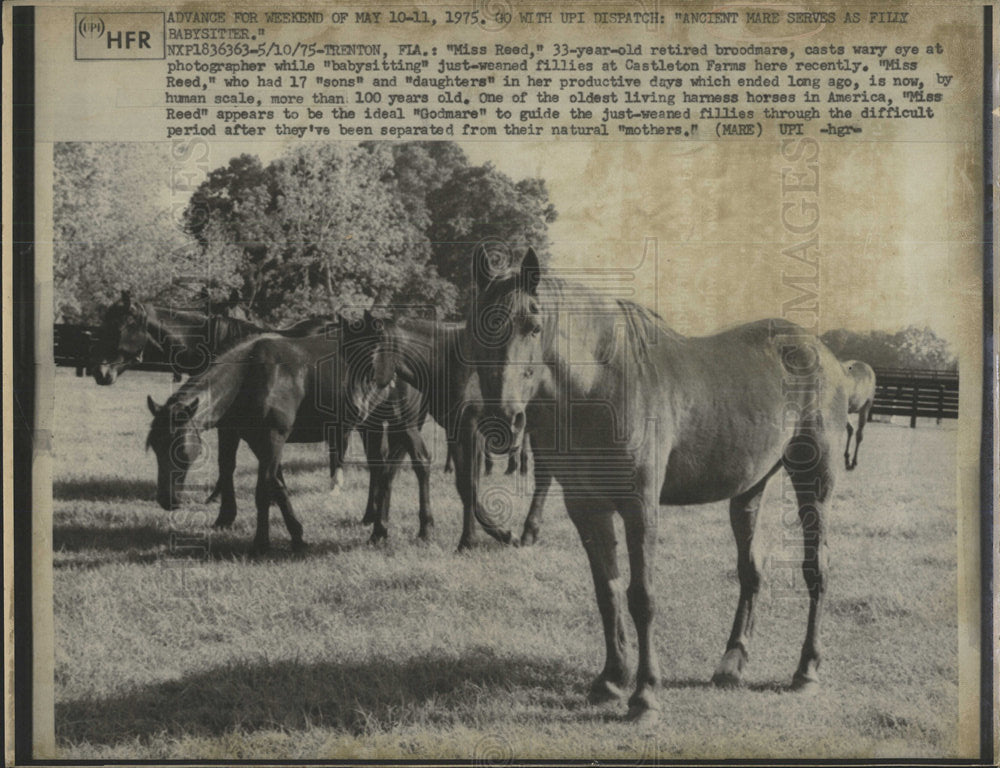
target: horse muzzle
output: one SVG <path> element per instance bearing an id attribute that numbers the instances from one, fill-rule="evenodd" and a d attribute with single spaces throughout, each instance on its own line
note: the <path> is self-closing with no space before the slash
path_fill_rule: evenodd
<path id="1" fill-rule="evenodd" d="M 108 363 L 99 363 L 93 367 L 93 377 L 98 385 L 109 386 L 113 384 L 117 377 L 117 369 L 112 365 Z"/>

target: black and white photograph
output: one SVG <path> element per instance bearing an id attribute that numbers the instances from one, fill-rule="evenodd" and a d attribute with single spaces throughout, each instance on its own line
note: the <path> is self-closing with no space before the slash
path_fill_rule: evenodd
<path id="1" fill-rule="evenodd" d="M 32 207 L 5 212 L 5 227 L 35 235 L 5 240 L 5 275 L 19 292 L 7 321 L 34 330 L 14 347 L 8 407 L 28 424 L 28 469 L 4 465 L 31 508 L 5 507 L 5 516 L 27 516 L 4 545 L 16 560 L 5 575 L 5 608 L 30 630 L 28 650 L 4 649 L 30 672 L 6 672 L 20 701 L 8 723 L 11 762 L 456 761 L 496 766 L 539 760 L 646 763 L 729 759 L 993 761 L 992 470 L 991 298 L 990 132 L 993 15 L 974 4 L 816 7 L 563 4 L 478 3 L 443 5 L 139 8 L 33 7 Z M 5 10 L 5 30 L 27 20 L 25 5 Z"/>

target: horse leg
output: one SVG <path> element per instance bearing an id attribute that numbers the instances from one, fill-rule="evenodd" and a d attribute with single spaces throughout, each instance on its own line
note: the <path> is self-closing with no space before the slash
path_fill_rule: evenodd
<path id="1" fill-rule="evenodd" d="M 220 510 L 213 527 L 218 528 L 227 528 L 231 526 L 236 518 L 237 510 L 234 486 L 234 476 L 236 464 L 236 459 L 240 438 L 236 431 L 228 428 L 218 428 L 218 466 L 219 474 L 215 490 L 209 500 L 216 496 L 221 495 Z"/>
<path id="2" fill-rule="evenodd" d="M 525 476 L 528 472 L 528 453 L 530 437 L 529 433 L 525 433 L 522 443 L 520 454 L 520 473 Z"/>
<path id="3" fill-rule="evenodd" d="M 508 457 L 508 465 L 505 471 L 505 475 L 515 474 L 517 472 L 519 464 L 519 457 L 520 455 L 519 451 L 512 451 Z"/>
<path id="4" fill-rule="evenodd" d="M 623 609 L 623 587 L 617 560 L 617 543 L 611 509 L 595 509 L 593 498 L 565 496 L 567 511 L 579 534 L 589 561 L 606 644 L 606 656 L 604 668 L 591 685 L 588 696 L 590 703 L 601 703 L 621 698 L 629 681 Z"/>
<path id="5" fill-rule="evenodd" d="M 463 430 L 459 440 L 449 442 L 449 455 L 453 460 L 456 488 L 462 504 L 462 531 L 458 547 L 459 551 L 471 548 L 477 543 L 477 534 L 475 526 L 473 509 L 475 501 L 473 474 L 479 471 L 479 459 L 475 454 L 475 446 Z"/>
<path id="6" fill-rule="evenodd" d="M 291 504 L 281 465 L 278 464 L 274 476 L 272 495 L 279 507 L 285 524 L 291 538 L 291 547 L 294 552 L 301 552 L 306 547 L 302 537 L 303 527 L 294 515 Z M 279 454 L 284 441 L 278 444 L 276 449 Z"/>
<path id="7" fill-rule="evenodd" d="M 392 484 L 401 464 L 402 459 L 406 452 L 406 443 L 404 435 L 390 431 L 386 437 L 387 447 L 382 447 L 383 463 L 376 489 L 374 498 L 375 520 L 372 534 L 369 543 L 375 544 L 388 538 L 388 522 L 391 503 Z"/>
<path id="8" fill-rule="evenodd" d="M 828 448 L 819 436 L 810 435 L 806 439 L 812 450 L 812 457 L 807 465 L 792 461 L 786 453 L 785 464 L 796 492 L 800 520 L 803 530 L 804 553 L 802 570 L 809 597 L 809 607 L 806 636 L 803 646 L 798 667 L 793 678 L 793 689 L 811 691 L 818 687 L 818 671 L 821 655 L 819 627 L 827 579 L 827 557 L 823 515 L 833 489 L 833 474 L 829 465 Z"/>
<path id="9" fill-rule="evenodd" d="M 343 467 L 347 441 L 349 434 L 341 425 L 337 425 L 334 429 L 332 437 L 328 441 L 328 451 L 331 483 L 330 494 L 336 494 L 344 488 L 344 472 Z"/>
<path id="10" fill-rule="evenodd" d="M 534 489 L 528 513 L 525 519 L 521 539 L 521 544 L 526 546 L 534 544 L 537 540 L 545 504 L 552 481 L 552 474 L 547 464 L 545 455 L 536 450 L 534 458 Z"/>
<path id="11" fill-rule="evenodd" d="M 854 454 L 850 465 L 847 469 L 854 469 L 857 464 L 858 451 L 863 438 L 864 427 L 867 422 L 869 413 L 871 406 L 871 400 L 860 409 L 858 417 L 858 425 L 855 437 L 855 443 Z"/>
<path id="12" fill-rule="evenodd" d="M 406 449 L 411 459 L 412 466 L 418 482 L 419 508 L 419 528 L 418 537 L 422 540 L 429 540 L 432 536 L 434 521 L 430 506 L 430 467 L 431 461 L 429 452 L 417 428 L 412 426 L 406 431 L 405 442 Z"/>
<path id="13" fill-rule="evenodd" d="M 624 523 L 630 566 L 630 582 L 626 592 L 628 606 L 637 634 L 639 657 L 636 679 L 636 688 L 629 700 L 628 719 L 646 724 L 653 724 L 659 717 L 659 705 L 655 692 L 660 682 L 660 670 L 653 639 L 655 604 L 652 592 L 652 580 L 655 557 L 657 530 L 658 498 L 650 495 L 653 486 L 647 472 L 640 471 L 637 481 L 643 495 L 639 498 L 627 497 L 619 507 Z"/>
<path id="14" fill-rule="evenodd" d="M 446 453 L 446 460 L 444 468 L 444 472 L 448 473 L 452 472 L 453 468 L 453 450 L 452 445 L 449 441 Z"/>
<path id="15" fill-rule="evenodd" d="M 380 509 L 381 500 L 383 493 L 383 476 L 385 469 L 385 452 L 383 448 L 383 440 L 382 427 L 361 430 L 365 447 L 366 457 L 369 473 L 369 490 L 365 513 L 361 524 L 371 524 L 376 526 L 376 531 L 380 529 L 385 530 L 381 520 Z"/>
<path id="16" fill-rule="evenodd" d="M 741 685 L 743 670 L 748 660 L 748 644 L 753 631 L 754 604 L 761 582 L 761 573 L 756 561 L 753 543 L 759 509 L 767 481 L 781 465 L 780 463 L 751 489 L 731 499 L 729 512 L 731 525 L 737 547 L 737 568 L 740 585 L 739 599 L 733 624 L 724 655 L 717 666 L 712 678 L 713 685 L 723 687 Z"/>
<path id="17" fill-rule="evenodd" d="M 475 419 L 469 419 L 461 426 L 459 437 L 455 444 L 455 461 L 456 485 L 463 504 L 463 529 L 458 548 L 460 551 L 472 547 L 477 540 L 474 518 L 491 537 L 505 544 L 511 543 L 513 537 L 509 530 L 501 528 L 489 518 L 479 502 L 478 490 L 479 484 L 480 462 L 485 452 Z"/>
<path id="18" fill-rule="evenodd" d="M 487 476 L 491 475 L 493 468 L 493 464 L 494 464 L 492 456 L 488 451 L 484 451 L 482 456 L 483 466 L 483 474 Z"/>
<path id="19" fill-rule="evenodd" d="M 845 468 L 849 470 L 853 469 L 850 458 L 850 449 L 852 436 L 854 431 L 849 419 L 846 424 L 847 438 L 844 454 Z"/>
<path id="20" fill-rule="evenodd" d="M 269 513 L 272 491 L 276 479 L 277 463 L 272 456 L 268 456 L 262 451 L 255 451 L 259 459 L 257 484 L 255 491 L 255 500 L 257 512 L 257 526 L 252 548 L 253 554 L 265 554 L 269 548 Z"/>

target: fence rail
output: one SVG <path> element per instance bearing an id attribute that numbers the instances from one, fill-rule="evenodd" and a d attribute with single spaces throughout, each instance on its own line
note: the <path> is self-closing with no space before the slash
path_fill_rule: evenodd
<path id="1" fill-rule="evenodd" d="M 910 426 L 915 428 L 917 417 L 934 418 L 939 421 L 946 418 L 958 419 L 959 391 L 959 377 L 957 372 L 946 371 L 892 369 L 876 369 L 876 391 L 874 403 L 869 418 L 873 415 L 897 415 L 910 417 Z"/>
<path id="2" fill-rule="evenodd" d="M 93 352 L 100 339 L 100 327 L 69 324 L 55 324 L 53 329 L 54 337 L 54 361 L 57 366 L 75 367 L 77 377 L 88 373 L 93 357 Z M 148 344 L 144 350 L 142 362 L 130 365 L 131 369 L 153 371 L 171 371 L 172 367 L 161 351 L 157 347 Z"/>
<path id="3" fill-rule="evenodd" d="M 958 419 L 959 373 L 951 371 L 894 369 L 876 369 L 876 393 L 873 407 L 869 415 L 889 415 L 910 416 L 910 427 L 915 427 L 917 418 Z M 67 324 L 55 324 L 54 329 L 55 365 L 75 367 L 78 377 L 85 374 L 93 357 L 92 351 L 99 340 L 100 327 Z M 157 347 L 147 344 L 142 362 L 130 367 L 140 370 L 169 371 L 173 369 Z"/>

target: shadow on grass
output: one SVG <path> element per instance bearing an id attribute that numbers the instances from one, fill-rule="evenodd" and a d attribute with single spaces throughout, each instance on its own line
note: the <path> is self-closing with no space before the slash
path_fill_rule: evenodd
<path id="1" fill-rule="evenodd" d="M 131 550 L 149 550 L 168 546 L 170 539 L 170 532 L 161 527 L 151 524 L 123 527 L 104 527 L 56 524 L 53 528 L 53 547 L 56 552 L 110 551 L 115 552 L 127 552 Z"/>
<path id="2" fill-rule="evenodd" d="M 117 499 L 150 501 L 156 498 L 156 481 L 107 477 L 93 477 L 84 479 L 54 480 L 52 487 L 53 499 L 60 500 L 110 501 Z"/>
<path id="3" fill-rule="evenodd" d="M 293 552 L 287 537 L 272 535 L 270 550 L 261 556 L 252 551 L 253 533 L 221 531 L 207 527 L 176 530 L 153 524 L 135 524 L 100 526 L 56 523 L 53 527 L 53 550 L 57 554 L 54 567 L 81 567 L 94 568 L 113 563 L 127 563 L 150 564 L 164 558 L 220 561 L 245 560 L 252 562 L 291 561 L 338 554 L 363 549 L 377 550 L 387 545 L 370 545 L 366 537 L 347 540 L 331 540 L 307 541 L 305 551 Z"/>
<path id="4" fill-rule="evenodd" d="M 456 723 L 477 724 L 477 701 L 518 696 L 531 689 L 564 687 L 571 673 L 560 665 L 522 657 L 499 657 L 487 648 L 472 650 L 459 657 L 431 654 L 400 661 L 377 657 L 366 663 L 334 661 L 306 664 L 290 661 L 271 663 L 236 662 L 174 681 L 148 686 L 135 692 L 98 699 L 83 699 L 57 704 L 55 714 L 58 740 L 71 743 L 112 744 L 158 736 L 179 737 L 218 736 L 236 729 L 244 733 L 260 729 L 292 731 L 324 727 L 360 734 L 406 724 Z M 565 687 L 567 699 L 575 699 L 576 693 Z"/>

